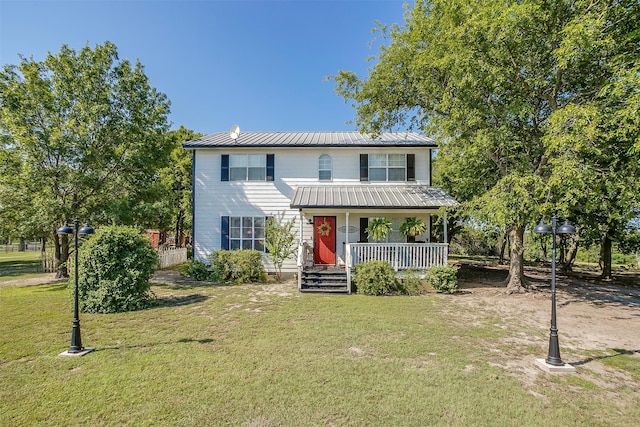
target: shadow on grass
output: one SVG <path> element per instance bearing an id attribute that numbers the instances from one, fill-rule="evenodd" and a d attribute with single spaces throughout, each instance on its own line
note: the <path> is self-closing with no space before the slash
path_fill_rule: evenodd
<path id="1" fill-rule="evenodd" d="M 168 283 L 164 282 L 152 282 L 152 286 L 165 289 L 176 290 L 185 290 L 195 288 L 206 288 L 225 287 L 230 285 L 221 284 L 212 282 L 204 281 L 182 280 L 179 282 L 172 282 Z"/>
<path id="2" fill-rule="evenodd" d="M 68 281 L 66 279 L 55 283 L 50 283 L 38 285 L 34 285 L 35 292 L 55 292 L 69 289 Z"/>
<path id="3" fill-rule="evenodd" d="M 122 345 L 112 346 L 101 348 L 94 349 L 98 352 L 102 351 L 119 350 L 126 349 L 149 348 L 160 346 L 180 344 L 188 344 L 195 343 L 204 345 L 205 344 L 210 344 L 214 342 L 214 340 L 210 338 L 197 339 L 191 338 L 182 338 L 175 341 L 170 341 L 151 343 L 147 344 L 127 345 Z"/>
<path id="4" fill-rule="evenodd" d="M 155 307 L 167 307 L 189 305 L 189 304 L 200 303 L 206 301 L 209 297 L 205 295 L 197 294 L 189 294 L 191 295 L 169 296 L 165 296 L 157 298 Z"/>
<path id="5" fill-rule="evenodd" d="M 6 260 L 0 261 L 0 276 L 5 277 L 14 277 L 29 273 L 42 273 L 41 262 L 38 258 L 38 260 Z"/>
<path id="6" fill-rule="evenodd" d="M 623 355 L 627 355 L 631 356 L 637 353 L 640 354 L 640 350 L 613 349 L 612 350 L 616 353 L 614 354 L 607 355 L 596 357 L 590 357 L 581 361 L 571 363 L 571 365 L 576 366 L 581 366 L 593 361 L 597 360 L 601 360 L 615 357 Z"/>
<path id="7" fill-rule="evenodd" d="M 562 307 L 577 302 L 587 302 L 598 305 L 633 307 L 640 307 L 640 287 L 632 283 L 640 283 L 640 275 L 631 273 L 623 280 L 606 281 L 599 278 L 595 275 L 589 275 L 584 272 L 556 272 L 558 290 L 563 293 L 563 301 L 558 304 Z M 460 264 L 460 269 L 458 274 L 459 286 L 459 291 L 468 291 L 477 288 L 483 288 L 506 289 L 505 282 L 509 272 L 505 266 L 490 266 L 466 264 Z M 550 293 L 551 279 L 550 269 L 529 267 L 525 270 L 527 280 L 535 291 Z M 640 312 L 628 314 L 635 317 L 640 316 Z"/>

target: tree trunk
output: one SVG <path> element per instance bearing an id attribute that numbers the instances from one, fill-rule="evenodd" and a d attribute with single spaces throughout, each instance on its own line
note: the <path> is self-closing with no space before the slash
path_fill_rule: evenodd
<path id="1" fill-rule="evenodd" d="M 509 239 L 509 232 L 510 231 L 506 230 L 503 236 L 503 238 L 502 242 L 499 257 L 500 255 L 499 262 L 501 264 L 503 264 L 505 260 L 505 252 Z"/>
<path id="2" fill-rule="evenodd" d="M 605 279 L 612 279 L 612 241 L 608 233 L 606 233 L 602 242 L 602 251 L 601 249 L 603 265 L 601 277 Z"/>
<path id="3" fill-rule="evenodd" d="M 19 252 L 24 252 L 26 249 L 26 242 L 24 237 L 20 237 L 19 246 Z"/>
<path id="4" fill-rule="evenodd" d="M 56 277 L 59 278 L 65 278 L 69 277 L 68 270 L 66 263 L 68 259 L 69 253 L 69 240 L 67 235 L 60 236 L 54 232 L 54 236 L 55 262 L 57 272 Z"/>
<path id="5" fill-rule="evenodd" d="M 506 290 L 507 294 L 518 293 L 523 293 L 528 289 L 529 285 L 524 275 L 524 226 L 518 225 L 514 225 L 510 231 L 510 246 L 511 244 L 509 274 L 506 280 Z"/>
<path id="6" fill-rule="evenodd" d="M 182 247 L 183 226 L 184 220 L 184 209 L 180 208 L 177 215 L 175 227 L 175 247 Z"/>
<path id="7" fill-rule="evenodd" d="M 566 256 L 565 262 L 562 267 L 563 271 L 572 271 L 572 265 L 575 260 L 579 246 L 580 239 L 578 235 L 575 234 L 571 236 L 571 246 L 570 246 Z"/>

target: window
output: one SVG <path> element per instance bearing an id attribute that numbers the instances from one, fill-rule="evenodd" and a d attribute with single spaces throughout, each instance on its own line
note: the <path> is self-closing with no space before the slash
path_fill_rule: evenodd
<path id="1" fill-rule="evenodd" d="M 233 250 L 244 249 L 264 251 L 265 217 L 261 216 L 257 217 L 223 217 L 222 224 L 222 248 Z M 228 226 L 228 231 L 224 229 Z"/>
<path id="2" fill-rule="evenodd" d="M 361 181 L 415 181 L 415 154 L 360 154 L 360 177 Z"/>
<path id="3" fill-rule="evenodd" d="M 369 179 L 372 181 L 405 181 L 406 169 L 406 156 L 403 154 L 371 154 L 369 157 Z"/>
<path id="4" fill-rule="evenodd" d="M 229 155 L 229 177 L 231 181 L 264 181 L 266 177 L 266 159 L 265 155 L 248 155 Z"/>
<path id="5" fill-rule="evenodd" d="M 319 157 L 319 180 L 332 180 L 332 158 L 328 155 L 324 154 Z"/>
<path id="6" fill-rule="evenodd" d="M 387 235 L 383 242 L 390 243 L 405 243 L 408 241 L 406 237 L 399 230 L 401 226 L 404 221 L 404 218 L 391 217 L 392 229 Z M 376 218 L 360 217 L 360 237 L 358 243 L 377 242 L 369 237 L 366 231 L 370 221 Z"/>
<path id="7" fill-rule="evenodd" d="M 274 181 L 274 154 L 249 154 L 233 155 L 223 154 L 221 158 L 221 181 Z"/>

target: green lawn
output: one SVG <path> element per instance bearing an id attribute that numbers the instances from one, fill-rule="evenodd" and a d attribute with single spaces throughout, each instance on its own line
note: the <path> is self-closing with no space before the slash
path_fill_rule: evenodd
<path id="1" fill-rule="evenodd" d="M 66 284 L 0 288 L 0 426 L 55 425 L 135 425 L 346 426 L 505 425 L 509 426 L 634 425 L 640 417 L 638 394 L 629 387 L 604 389 L 579 376 L 540 374 L 530 384 L 500 362 L 502 357 L 531 360 L 544 354 L 546 347 L 545 331 L 540 331 L 540 347 L 519 348 L 505 339 L 510 331 L 490 310 L 472 325 L 459 320 L 449 296 L 390 297 L 340 296 L 298 294 L 295 285 L 251 285 L 227 287 L 167 284 L 154 288 L 163 303 L 154 309 L 121 314 L 81 316 L 83 345 L 98 348 L 83 358 L 56 357 L 69 345 L 72 309 Z M 637 358 L 634 365 L 614 367 L 622 372 L 637 371 Z"/>
<path id="2" fill-rule="evenodd" d="M 21 252 L 15 251 L 13 252 L 0 252 L 0 282 L 22 278 L 28 278 L 43 274 L 41 266 L 41 255 L 39 251 L 29 251 Z"/>

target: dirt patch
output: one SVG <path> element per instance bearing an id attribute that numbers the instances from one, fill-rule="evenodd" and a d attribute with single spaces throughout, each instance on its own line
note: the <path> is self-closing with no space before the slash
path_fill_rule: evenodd
<path id="1" fill-rule="evenodd" d="M 563 347 L 587 350 L 594 349 L 602 350 L 615 348 L 633 351 L 640 351 L 640 283 L 634 282 L 627 276 L 621 281 L 616 280 L 606 281 L 598 279 L 595 275 L 581 271 L 570 274 L 556 274 L 557 322 L 561 334 Z M 532 291 L 522 294 L 505 295 L 503 282 L 507 276 L 506 266 L 484 266 L 462 265 L 459 274 L 460 292 L 451 299 L 458 304 L 471 308 L 483 307 L 493 310 L 511 324 L 541 325 L 544 329 L 549 329 L 551 301 L 550 273 L 542 268 L 530 267 L 526 269 L 526 275 L 533 286 Z M 461 310 L 461 313 L 472 313 L 477 310 Z"/>
<path id="2" fill-rule="evenodd" d="M 640 364 L 640 275 L 626 274 L 622 278 L 607 281 L 599 279 L 595 272 L 580 271 L 573 273 L 556 275 L 557 323 L 562 360 L 576 367 L 581 377 L 606 389 L 628 386 L 632 390 L 637 388 L 636 380 L 624 372 L 612 369 L 602 363 L 603 359 L 623 354 L 638 358 Z M 548 268 L 526 267 L 526 275 L 532 285 L 532 290 L 526 293 L 507 295 L 503 283 L 508 273 L 505 266 L 461 265 L 459 277 L 460 292 L 447 297 L 453 304 L 453 315 L 471 324 L 483 322 L 489 312 L 501 321 L 502 326 L 512 331 L 503 341 L 506 348 L 514 349 L 500 354 L 500 366 L 530 385 L 545 373 L 535 365 L 535 359 L 547 357 L 551 309 L 550 272 Z M 518 349 L 540 347 L 540 354 L 532 356 Z"/>

